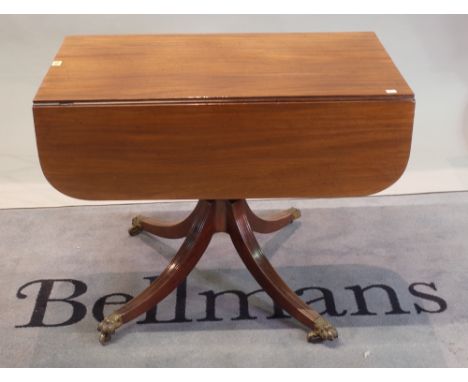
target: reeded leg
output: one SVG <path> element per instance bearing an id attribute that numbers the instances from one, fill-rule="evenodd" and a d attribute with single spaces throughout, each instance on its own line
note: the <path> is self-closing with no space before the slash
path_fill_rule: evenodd
<path id="1" fill-rule="evenodd" d="M 337 338 L 337 332 L 333 325 L 308 306 L 305 302 L 301 300 L 293 290 L 291 290 L 274 269 L 263 253 L 252 231 L 247 215 L 245 205 L 242 201 L 236 201 L 229 204 L 227 215 L 227 229 L 238 252 L 245 265 L 257 281 L 270 296 L 275 301 L 292 316 L 311 329 L 307 337 L 310 342 L 314 342 L 318 340 L 332 340 Z"/>
<path id="2" fill-rule="evenodd" d="M 189 274 L 203 254 L 215 232 L 228 232 L 245 265 L 258 282 L 277 304 L 295 318 L 311 329 L 307 337 L 308 341 L 313 342 L 336 339 L 337 332 L 334 326 L 312 309 L 295 294 L 281 278 L 264 255 L 252 231 L 269 233 L 280 229 L 300 216 L 300 212 L 295 209 L 290 209 L 267 220 L 259 217 L 251 211 L 245 200 L 202 200 L 188 217 L 179 223 L 171 225 L 161 223 L 153 219 L 138 217 L 134 219 L 130 234 L 134 235 L 144 230 L 156 235 L 169 238 L 187 237 L 177 254 L 157 279 L 146 289 L 126 304 L 105 318 L 98 326 L 100 333 L 100 343 L 105 344 L 120 326 L 152 308 L 176 288 Z"/>
<path id="3" fill-rule="evenodd" d="M 205 201 L 199 201 L 190 215 L 182 221 L 175 223 L 169 223 L 160 221 L 156 219 L 143 216 L 136 216 L 132 221 L 132 226 L 129 230 L 129 235 L 134 236 L 144 231 L 146 231 L 160 237 L 176 239 L 186 237 L 193 222 L 196 218 L 202 208 L 207 202 Z"/>
<path id="4" fill-rule="evenodd" d="M 187 276 L 197 263 L 206 249 L 214 232 L 214 220 L 215 208 L 211 203 L 203 202 L 197 212 L 199 216 L 194 220 L 190 229 L 187 237 L 178 252 L 166 268 L 161 274 L 151 285 L 130 301 L 107 317 L 98 325 L 98 329 L 101 333 L 99 341 L 103 344 L 110 340 L 111 335 L 123 324 L 137 317 L 147 311 L 171 293 Z"/>
<path id="5" fill-rule="evenodd" d="M 291 208 L 285 211 L 280 212 L 271 215 L 267 218 L 262 218 L 255 214 L 250 208 L 245 200 L 239 200 L 238 203 L 241 203 L 251 227 L 253 231 L 260 233 L 271 233 L 281 229 L 300 217 L 301 215 L 300 211 L 295 208 Z"/>

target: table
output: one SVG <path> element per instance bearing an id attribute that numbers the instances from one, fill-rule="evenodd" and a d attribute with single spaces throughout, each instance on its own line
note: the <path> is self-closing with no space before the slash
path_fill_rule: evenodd
<path id="1" fill-rule="evenodd" d="M 173 291 L 193 269 L 216 232 L 227 232 L 248 270 L 277 304 L 309 329 L 307 339 L 312 342 L 336 339 L 337 329 L 298 297 L 281 278 L 264 255 L 253 232 L 269 233 L 280 229 L 301 216 L 294 208 L 269 217 L 259 217 L 248 207 L 247 198 L 341 197 L 369 195 L 388 187 L 402 175 L 409 158 L 415 105 L 414 94 L 373 32 L 342 33 L 71 36 L 66 37 L 34 99 L 33 110 L 39 159 L 45 176 L 56 189 L 72 197 L 93 200 L 199 199 L 196 209 L 184 220 L 173 224 L 142 216 L 134 217 L 129 233 L 134 236 L 143 231 L 166 238 L 186 238 L 178 252 L 163 272 L 148 288 L 103 320 L 98 327 L 101 343 L 107 343 L 117 328 L 147 311 Z"/>

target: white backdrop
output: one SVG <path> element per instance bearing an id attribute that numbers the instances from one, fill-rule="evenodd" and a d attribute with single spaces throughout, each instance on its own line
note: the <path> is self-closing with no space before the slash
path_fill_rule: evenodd
<path id="1" fill-rule="evenodd" d="M 402 194 L 468 190 L 468 16 L 415 16 L 329 15 L 245 16 L 241 15 L 201 16 L 197 15 L 93 16 L 53 16 L 0 16 L 0 208 L 68 205 L 92 203 L 66 197 L 48 185 L 40 169 L 36 150 L 31 108 L 34 95 L 65 35 L 74 34 L 192 33 L 239 32 L 303 32 L 326 31 L 375 31 L 416 95 L 416 113 L 411 156 L 406 172 L 400 180 L 381 194 Z"/>

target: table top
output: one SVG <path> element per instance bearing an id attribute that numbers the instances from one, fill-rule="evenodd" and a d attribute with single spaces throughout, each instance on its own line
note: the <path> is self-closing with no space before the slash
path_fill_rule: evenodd
<path id="1" fill-rule="evenodd" d="M 66 37 L 51 66 L 34 100 L 35 104 L 69 102 L 133 102 L 146 101 L 167 103 L 202 102 L 243 102 L 271 100 L 275 101 L 340 99 L 413 98 L 412 92 L 374 33 L 368 32 L 339 33 L 240 34 L 73 36 Z"/>
<path id="2" fill-rule="evenodd" d="M 309 33 L 303 34 L 161 35 L 145 36 L 74 36 L 66 38 L 37 94 L 33 108 L 39 157 L 44 174 L 51 184 L 67 195 L 92 200 L 199 199 L 230 199 L 292 197 L 327 197 L 367 195 L 381 190 L 397 180 L 404 170 L 409 158 L 415 102 L 413 94 L 374 33 Z"/>

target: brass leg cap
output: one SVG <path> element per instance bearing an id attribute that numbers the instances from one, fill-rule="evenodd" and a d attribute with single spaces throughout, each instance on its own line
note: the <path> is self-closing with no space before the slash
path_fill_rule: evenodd
<path id="1" fill-rule="evenodd" d="M 315 327 L 307 335 L 307 341 L 313 343 L 322 342 L 326 340 L 332 341 L 338 337 L 338 333 L 335 327 L 329 322 L 322 317 L 318 317 L 314 322 Z"/>
<path id="2" fill-rule="evenodd" d="M 110 341 L 111 337 L 115 332 L 123 323 L 121 316 L 119 314 L 113 313 L 102 320 L 98 325 L 97 329 L 100 333 L 99 342 L 103 345 Z"/>
<path id="3" fill-rule="evenodd" d="M 131 236 L 135 236 L 142 232 L 144 230 L 140 227 L 136 226 L 132 226 L 128 231 L 129 235 Z"/>
<path id="4" fill-rule="evenodd" d="M 293 220 L 299 219 L 301 217 L 301 213 L 299 209 L 295 208 L 291 208 L 287 211 L 291 214 Z"/>
<path id="5" fill-rule="evenodd" d="M 131 236 L 135 236 L 142 232 L 143 230 L 142 226 L 141 225 L 141 218 L 138 216 L 132 219 L 132 226 L 128 231 L 129 235 Z"/>

